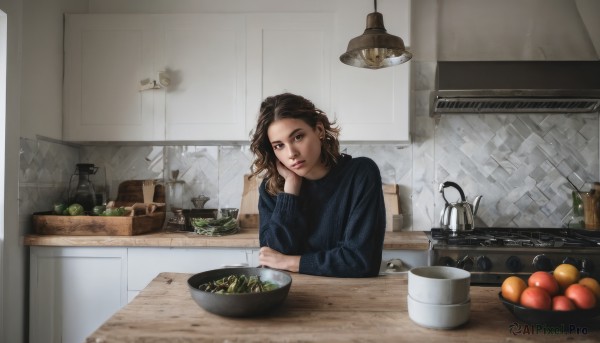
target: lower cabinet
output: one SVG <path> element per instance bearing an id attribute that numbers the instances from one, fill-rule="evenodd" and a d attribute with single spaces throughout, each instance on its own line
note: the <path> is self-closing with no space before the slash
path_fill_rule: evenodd
<path id="1" fill-rule="evenodd" d="M 185 248 L 107 247 L 49 247 L 31 246 L 30 251 L 30 285 L 29 342 L 34 343 L 62 342 L 67 343 L 73 342 L 80 343 L 118 310 L 134 298 L 160 272 L 196 273 L 225 266 L 249 265 L 255 266 L 257 250 L 241 248 Z"/>
<path id="2" fill-rule="evenodd" d="M 94 248 L 30 247 L 30 304 L 29 343 L 64 342 L 84 342 L 86 337 L 118 310 L 127 303 L 127 248 Z"/>
<path id="3" fill-rule="evenodd" d="M 161 272 L 197 273 L 208 270 L 229 266 L 247 265 L 256 266 L 249 262 L 246 249 L 240 248 L 153 248 L 138 247 L 134 248 L 128 248 L 128 274 L 127 278 L 128 292 L 128 301 L 130 301 L 156 277 Z"/>

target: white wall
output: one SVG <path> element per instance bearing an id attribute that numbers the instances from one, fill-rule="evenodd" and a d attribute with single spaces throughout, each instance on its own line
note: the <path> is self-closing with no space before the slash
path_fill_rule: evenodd
<path id="1" fill-rule="evenodd" d="M 3 165 L 6 169 L 4 173 L 4 213 L 3 222 L 0 227 L 4 240 L 0 242 L 1 263 L 0 270 L 1 289 L 0 304 L 0 342 L 23 342 L 25 315 L 24 307 L 26 296 L 26 290 L 25 273 L 26 269 L 25 258 L 25 250 L 22 245 L 18 229 L 18 190 L 19 146 L 19 131 L 21 50 L 21 23 L 22 5 L 21 1 L 9 0 L 0 0 L 0 9 L 7 14 L 8 26 L 6 92 L 6 115 L 4 145 L 5 151 L 5 159 Z"/>

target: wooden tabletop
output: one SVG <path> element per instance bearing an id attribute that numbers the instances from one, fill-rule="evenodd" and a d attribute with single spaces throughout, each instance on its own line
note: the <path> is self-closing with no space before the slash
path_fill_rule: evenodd
<path id="1" fill-rule="evenodd" d="M 237 233 L 232 235 L 220 237 L 209 237 L 190 232 L 169 233 L 163 232 L 130 236 L 77 236 L 55 235 L 27 235 L 24 239 L 24 244 L 30 246 L 85 246 L 108 247 L 116 246 L 137 247 L 220 247 L 243 248 L 256 248 L 260 247 L 257 229 L 242 229 Z M 411 250 L 427 250 L 430 242 L 423 231 L 411 231 L 409 232 L 386 232 L 384 243 L 384 249 Z"/>
<path id="2" fill-rule="evenodd" d="M 471 287 L 472 308 L 469 323 L 452 330 L 434 330 L 421 327 L 413 323 L 408 316 L 406 299 L 407 293 L 406 275 L 392 275 L 361 279 L 347 279 L 291 274 L 293 279 L 289 295 L 281 307 L 262 317 L 237 319 L 218 316 L 205 311 L 196 304 L 190 296 L 187 281 L 191 274 L 161 273 L 135 298 L 127 305 L 116 313 L 86 339 L 88 343 L 115 342 L 194 342 L 206 340 L 224 342 L 264 342 L 268 341 L 305 342 L 373 342 L 428 341 L 458 342 L 540 341 L 549 342 L 576 341 L 600 342 L 600 321 L 596 321 L 589 327 L 576 327 L 580 333 L 547 333 L 556 327 L 545 328 L 532 326 L 518 321 L 498 300 L 499 287 Z"/>

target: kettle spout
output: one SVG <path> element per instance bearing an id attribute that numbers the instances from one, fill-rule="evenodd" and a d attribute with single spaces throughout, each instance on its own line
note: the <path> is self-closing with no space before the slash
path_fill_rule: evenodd
<path id="1" fill-rule="evenodd" d="M 474 217 L 477 213 L 478 208 L 480 203 L 480 201 L 482 197 L 482 195 L 478 195 L 474 200 L 473 205 L 473 215 Z"/>

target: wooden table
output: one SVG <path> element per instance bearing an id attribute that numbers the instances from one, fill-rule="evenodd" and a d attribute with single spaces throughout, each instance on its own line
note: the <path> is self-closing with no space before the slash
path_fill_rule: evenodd
<path id="1" fill-rule="evenodd" d="M 583 332 L 560 334 L 543 332 L 544 327 L 537 327 L 517 321 L 498 299 L 499 287 L 471 287 L 472 304 L 470 321 L 461 327 L 451 330 L 434 330 L 421 327 L 413 323 L 408 316 L 406 300 L 407 292 L 406 275 L 390 275 L 364 279 L 343 279 L 292 274 L 293 279 L 290 292 L 283 306 L 263 317 L 238 319 L 222 317 L 206 312 L 193 301 L 188 290 L 187 280 L 192 274 L 170 273 L 161 273 L 131 302 L 115 314 L 87 338 L 87 342 L 196 342 L 200 341 L 239 342 L 294 341 L 313 342 L 364 342 L 437 341 L 452 342 L 457 341 L 488 342 L 511 341 L 583 341 L 600 342 L 600 321 L 596 320 L 587 327 L 575 327 Z M 557 327 L 545 327 L 553 331 Z"/>

